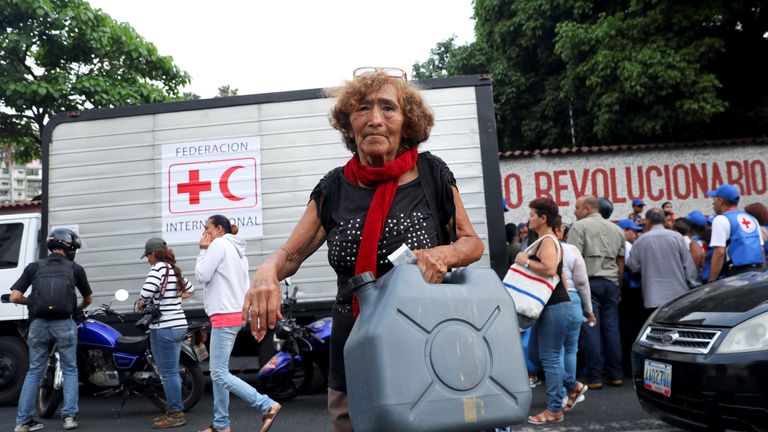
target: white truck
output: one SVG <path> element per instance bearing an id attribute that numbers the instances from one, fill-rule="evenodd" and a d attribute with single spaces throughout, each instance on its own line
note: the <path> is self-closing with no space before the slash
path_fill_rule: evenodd
<path id="1" fill-rule="evenodd" d="M 83 242 L 76 259 L 86 270 L 97 304 L 109 302 L 116 290 L 124 287 L 135 299 L 149 267 L 140 257 L 147 238 L 161 235 L 174 250 L 180 266 L 195 284 L 193 268 L 204 223 L 208 216 L 219 213 L 231 217 L 248 243 L 247 254 L 252 270 L 285 241 L 306 206 L 311 190 L 327 171 L 343 164 L 351 156 L 342 144 L 339 133 L 329 126 L 328 114 L 333 102 L 318 89 L 66 113 L 56 116 L 47 125 L 43 139 L 43 198 L 41 211 L 0 216 L 0 285 L 7 291 L 28 263 L 46 255 L 44 237 L 52 228 L 64 226 L 79 232 Z M 505 266 L 504 220 L 491 82 L 487 77 L 473 76 L 422 81 L 425 96 L 437 119 L 430 139 L 419 148 L 442 157 L 454 172 L 462 198 L 476 230 L 486 244 L 485 255 L 477 265 L 493 267 L 500 275 Z M 26 347 L 17 330 L 26 317 L 26 307 L 0 304 L 0 404 L 16 401 L 27 366 Z M 328 315 L 336 291 L 335 278 L 324 247 L 305 262 L 292 280 L 301 289 L 296 313 L 310 318 Z M 200 291 L 184 305 L 188 317 L 204 316 Z M 255 353 L 255 342 L 239 351 Z M 123 303 L 121 312 L 130 312 L 131 301 Z"/>

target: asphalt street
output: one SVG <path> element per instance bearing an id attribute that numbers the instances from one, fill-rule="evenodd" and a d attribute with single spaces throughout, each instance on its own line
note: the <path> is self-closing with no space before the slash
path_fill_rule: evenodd
<path id="1" fill-rule="evenodd" d="M 586 400 L 565 416 L 564 422 L 545 426 L 523 424 L 515 426 L 511 430 L 528 432 L 571 431 L 680 431 L 673 427 L 651 418 L 642 411 L 629 381 L 625 381 L 624 387 L 607 387 L 601 390 L 591 390 L 586 393 Z M 152 417 L 158 415 L 157 409 L 146 400 L 139 397 L 130 397 L 119 418 L 114 418 L 121 401 L 119 397 L 101 398 L 90 396 L 82 396 L 80 401 L 79 430 L 105 432 L 151 431 Z M 299 431 L 316 432 L 331 432 L 325 407 L 325 394 L 301 395 L 286 403 L 272 431 L 277 432 L 294 432 Z M 231 399 L 230 411 L 233 431 L 258 431 L 261 423 L 261 415 L 234 396 Z M 209 386 L 200 404 L 187 414 L 188 424 L 175 430 L 181 432 L 201 430 L 212 422 L 212 394 Z M 12 432 L 15 422 L 16 407 L 0 407 L 0 430 Z M 545 389 L 538 386 L 535 390 L 530 414 L 539 413 L 545 406 Z M 57 418 L 41 420 L 47 425 L 46 431 L 62 431 L 61 421 Z M 252 382 L 254 374 L 246 374 L 246 380 Z"/>

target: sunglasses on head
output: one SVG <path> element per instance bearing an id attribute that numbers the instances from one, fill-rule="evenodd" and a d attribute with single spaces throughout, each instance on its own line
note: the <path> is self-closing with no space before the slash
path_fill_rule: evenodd
<path id="1" fill-rule="evenodd" d="M 407 81 L 407 75 L 405 71 L 401 69 L 392 67 L 361 67 L 353 70 L 353 78 L 358 78 L 372 75 L 378 72 L 383 72 L 388 76 L 394 78 L 399 78 L 403 79 Z"/>

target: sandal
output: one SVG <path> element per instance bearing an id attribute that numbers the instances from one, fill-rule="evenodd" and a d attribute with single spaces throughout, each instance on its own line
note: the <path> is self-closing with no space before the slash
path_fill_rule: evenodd
<path id="1" fill-rule="evenodd" d="M 225 429 L 219 429 L 213 426 L 214 425 L 209 425 L 209 426 L 202 430 L 197 432 L 229 432 L 230 430 L 229 428 Z"/>
<path id="2" fill-rule="evenodd" d="M 564 411 L 568 411 L 572 410 L 575 405 L 581 402 L 585 399 L 583 396 L 589 388 L 588 386 L 580 382 L 577 382 L 577 385 L 569 392 L 567 397 L 567 401 L 564 407 Z"/>
<path id="3" fill-rule="evenodd" d="M 531 424 L 538 425 L 558 422 L 562 422 L 564 418 L 564 413 L 555 413 L 549 410 L 545 410 L 535 416 L 529 416 L 527 421 Z"/>
<path id="4" fill-rule="evenodd" d="M 260 432 L 265 432 L 269 431 L 281 409 L 281 405 L 275 401 L 264 416 L 263 414 L 263 420 L 262 427 Z"/>

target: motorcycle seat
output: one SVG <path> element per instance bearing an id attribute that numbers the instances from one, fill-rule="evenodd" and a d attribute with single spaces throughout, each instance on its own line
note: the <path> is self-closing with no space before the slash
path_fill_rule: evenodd
<path id="1" fill-rule="evenodd" d="M 117 339 L 115 343 L 115 350 L 126 354 L 139 355 L 143 354 L 147 348 L 149 336 L 147 334 L 142 336 L 122 336 Z"/>

